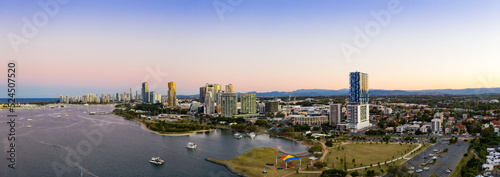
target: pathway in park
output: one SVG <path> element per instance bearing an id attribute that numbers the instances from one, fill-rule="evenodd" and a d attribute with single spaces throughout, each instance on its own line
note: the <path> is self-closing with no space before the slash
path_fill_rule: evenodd
<path id="1" fill-rule="evenodd" d="M 406 157 L 412 154 L 412 153 L 416 151 L 421 147 L 422 147 L 422 144 L 419 144 L 416 148 L 406 154 L 402 156 L 391 160 L 383 163 L 381 163 L 381 165 L 385 165 L 383 164 L 394 162 L 401 159 L 410 160 L 408 159 L 411 159 Z M 299 173 L 308 173 L 313 174 L 313 173 L 317 174 L 318 173 L 322 173 L 322 171 L 300 171 L 299 169 Z M 358 170 L 366 168 L 370 168 L 370 166 L 366 166 L 362 167 L 355 168 L 349 169 L 347 169 L 347 171 L 351 171 Z M 324 153 L 321 159 L 319 160 L 323 160 L 325 156 L 328 153 Z M 377 164 L 373 165 L 371 166 L 374 167 L 378 166 L 378 164 Z M 326 147 L 323 142 L 324 149 Z M 291 174 L 286 175 L 287 176 Z"/>
<path id="2" fill-rule="evenodd" d="M 411 158 L 408 158 L 406 157 L 410 155 L 422 146 L 422 144 L 418 144 L 420 145 L 408 153 L 403 156 L 399 157 L 389 161 L 382 163 L 380 164 L 383 165 L 389 163 L 394 162 L 398 160 L 403 159 L 407 160 Z M 371 166 L 363 166 L 365 167 L 361 167 L 349 169 L 347 171 L 359 170 L 361 169 L 368 168 Z M 376 165 L 371 165 L 374 167 L 378 166 L 378 164 L 374 164 Z"/>

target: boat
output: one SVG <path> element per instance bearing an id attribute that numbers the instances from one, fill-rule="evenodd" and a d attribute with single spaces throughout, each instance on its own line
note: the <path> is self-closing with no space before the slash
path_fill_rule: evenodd
<path id="1" fill-rule="evenodd" d="M 31 125 L 27 125 L 27 128 L 31 128 Z"/>
<path id="2" fill-rule="evenodd" d="M 150 161 L 150 163 L 152 163 L 158 165 L 163 165 L 164 164 L 164 160 L 159 157 L 152 157 Z"/>
<path id="3" fill-rule="evenodd" d="M 60 118 L 63 116 L 59 115 L 56 117 Z"/>
<path id="4" fill-rule="evenodd" d="M 186 147 L 186 148 L 191 149 L 196 149 L 197 147 L 197 145 L 192 142 L 188 142 L 187 146 Z"/>
<path id="5" fill-rule="evenodd" d="M 247 133 L 247 137 L 254 138 L 255 138 L 256 134 L 253 132 L 249 132 L 251 133 Z"/>
<path id="6" fill-rule="evenodd" d="M 239 139 L 243 138 L 243 136 L 241 134 L 237 133 L 233 135 L 233 137 Z"/>
<path id="7" fill-rule="evenodd" d="M 29 121 L 33 119 L 29 118 L 27 120 Z"/>

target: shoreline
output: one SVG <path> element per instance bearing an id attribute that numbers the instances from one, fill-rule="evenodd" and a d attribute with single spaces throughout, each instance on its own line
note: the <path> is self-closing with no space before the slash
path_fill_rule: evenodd
<path id="1" fill-rule="evenodd" d="M 198 133 L 202 133 L 210 131 L 212 131 L 215 129 L 203 130 L 199 130 L 187 132 L 183 132 L 167 134 L 162 133 L 152 130 L 148 128 L 147 127 L 144 123 L 134 118 L 135 119 L 126 119 L 126 118 L 119 115 L 113 114 L 111 114 L 120 117 L 126 120 L 137 122 L 137 123 L 141 124 L 141 129 L 147 130 L 148 131 L 152 133 L 154 133 L 158 135 L 169 136 L 188 136 L 193 135 Z"/>
<path id="2" fill-rule="evenodd" d="M 139 121 L 135 119 L 132 120 L 141 124 L 141 129 L 144 129 L 152 133 L 154 133 L 158 135 L 169 136 L 189 136 L 194 134 L 208 132 L 208 131 L 212 131 L 215 129 L 204 130 L 200 130 L 194 131 L 183 133 L 179 133 L 165 134 L 157 132 L 158 131 L 150 130 L 149 127 L 148 129 L 144 123 Z"/>
<path id="3" fill-rule="evenodd" d="M 231 173 L 242 177 L 246 177 L 246 175 L 240 172 L 236 171 L 235 171 L 228 165 L 224 163 L 223 163 L 211 158 L 205 158 L 206 161 L 219 165 L 224 166 L 226 169 L 227 170 Z"/>

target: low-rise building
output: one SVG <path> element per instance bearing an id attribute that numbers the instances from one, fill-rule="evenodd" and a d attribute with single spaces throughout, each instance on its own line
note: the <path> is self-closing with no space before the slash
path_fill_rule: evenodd
<path id="1" fill-rule="evenodd" d="M 409 125 L 407 124 L 403 125 L 401 125 L 397 127 L 396 128 L 396 133 L 402 133 L 407 131 L 408 129 L 409 131 Z"/>
<path id="2" fill-rule="evenodd" d="M 447 125 L 449 126 L 446 126 L 445 130 L 445 134 L 451 134 L 452 133 L 453 127 L 452 125 Z"/>
<path id="3" fill-rule="evenodd" d="M 311 126 L 319 126 L 325 123 L 328 123 L 328 116 L 316 116 L 298 115 L 292 115 L 288 117 L 288 118 L 292 120 L 294 124 L 308 125 Z"/>

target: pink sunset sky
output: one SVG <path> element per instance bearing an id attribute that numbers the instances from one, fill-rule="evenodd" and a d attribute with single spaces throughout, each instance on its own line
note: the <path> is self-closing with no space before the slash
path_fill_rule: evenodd
<path id="1" fill-rule="evenodd" d="M 370 38 L 370 43 L 348 61 L 340 48 L 342 43 L 352 44 L 356 34 L 356 28 L 364 29 L 365 24 L 376 21 L 370 12 L 386 10 L 388 1 L 366 1 L 363 6 L 350 1 L 309 3 L 300 1 L 266 4 L 261 1 L 246 1 L 225 14 L 222 20 L 210 2 L 201 1 L 190 4 L 180 1 L 154 1 L 147 3 L 128 1 L 118 4 L 107 1 L 72 1 L 59 7 L 58 12 L 29 39 L 15 50 L 8 36 L 12 33 L 22 35 L 23 17 L 31 21 L 34 14 L 43 10 L 37 2 L 1 1 L 0 32 L 3 37 L 0 41 L 0 55 L 5 61 L 16 60 L 18 64 L 18 78 L 19 97 L 57 97 L 61 95 L 75 96 L 88 93 L 114 93 L 140 89 L 140 83 L 148 81 L 158 93 L 167 94 L 167 82 L 176 81 L 178 95 L 199 94 L 199 87 L 206 83 L 233 84 L 237 92 L 293 91 L 299 89 L 339 89 L 348 88 L 348 72 L 358 71 L 369 73 L 369 89 L 400 89 L 404 90 L 482 88 L 500 87 L 500 51 L 498 47 L 500 24 L 497 20 L 500 14 L 498 1 L 483 1 L 481 5 L 470 1 L 457 1 L 452 7 L 449 3 L 428 1 L 423 2 L 401 1 L 402 12 L 393 15 L 389 24 L 381 28 L 379 34 Z M 154 71 L 158 66 L 160 73 L 148 73 L 148 68 Z M 6 81 L 6 74 L 1 74 L 1 79 Z"/>

